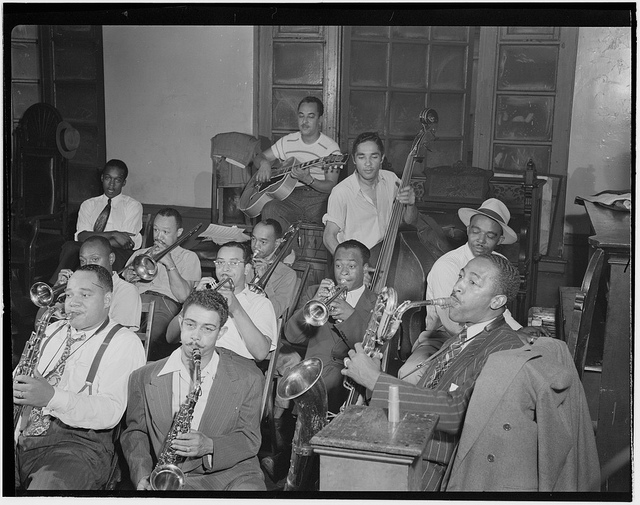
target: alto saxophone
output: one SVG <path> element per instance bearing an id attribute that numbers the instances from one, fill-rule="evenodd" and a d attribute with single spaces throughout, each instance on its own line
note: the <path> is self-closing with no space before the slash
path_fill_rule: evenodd
<path id="1" fill-rule="evenodd" d="M 14 371 L 14 376 L 23 375 L 33 377 L 40 358 L 41 344 L 45 334 L 46 329 L 52 316 L 59 310 L 55 305 L 50 305 L 37 322 L 36 329 L 31 335 L 29 339 L 26 343 L 20 360 Z M 24 405 L 14 405 L 14 432 L 17 426 L 24 409 Z"/>
<path id="2" fill-rule="evenodd" d="M 377 298 L 362 342 L 363 350 L 370 357 L 382 357 L 382 346 L 394 336 L 402 321 L 403 314 L 411 308 L 430 305 L 435 305 L 447 308 L 451 303 L 450 297 L 416 301 L 405 301 L 398 306 L 396 290 L 390 287 L 384 287 Z M 346 406 L 364 403 L 364 389 L 347 376 L 343 381 L 343 386 L 349 390 L 349 396 L 341 408 L 342 412 Z"/>
<path id="3" fill-rule="evenodd" d="M 174 419 L 166 438 L 156 465 L 150 476 L 150 483 L 153 490 L 179 490 L 183 488 L 185 483 L 185 474 L 177 465 L 186 458 L 177 455 L 171 444 L 179 435 L 190 431 L 195 406 L 201 394 L 201 353 L 200 349 L 194 349 L 192 355 L 195 377 L 195 387 L 181 406 Z"/>

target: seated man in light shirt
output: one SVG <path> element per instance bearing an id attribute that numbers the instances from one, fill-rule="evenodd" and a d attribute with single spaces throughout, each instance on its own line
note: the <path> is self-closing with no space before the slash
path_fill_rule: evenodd
<path id="1" fill-rule="evenodd" d="M 247 285 L 247 276 L 251 271 L 249 248 L 245 244 L 237 242 L 228 242 L 219 248 L 215 262 L 215 271 L 220 283 L 230 278 L 233 283 L 233 290 L 227 283 L 217 290 L 228 300 L 230 316 L 226 324 L 227 329 L 217 342 L 217 346 L 226 348 L 250 360 L 261 361 L 267 357 L 269 352 L 275 349 L 277 344 L 277 325 L 273 305 L 264 295 L 251 292 Z M 179 334 L 178 318 L 173 319 L 167 330 L 167 340 L 171 343 L 176 341 Z M 201 290 L 217 284 L 212 277 L 202 277 L 196 289 Z"/>

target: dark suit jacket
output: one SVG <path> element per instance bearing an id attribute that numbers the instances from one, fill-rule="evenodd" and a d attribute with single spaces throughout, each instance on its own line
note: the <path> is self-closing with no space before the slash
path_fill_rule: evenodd
<path id="1" fill-rule="evenodd" d="M 441 481 L 459 438 L 467 407 L 478 376 L 490 354 L 497 351 L 522 347 L 523 343 L 514 331 L 504 322 L 490 331 L 484 331 L 473 339 L 469 343 L 452 362 L 434 389 L 428 389 L 423 386 L 431 376 L 438 360 L 433 358 L 426 366 L 425 372 L 419 383 L 415 385 L 382 373 L 375 386 L 370 405 L 384 408 L 388 407 L 388 385 L 399 385 L 400 411 L 412 411 L 425 412 L 439 415 L 439 420 L 432 438 L 428 443 L 423 458 L 425 469 L 423 484 L 425 490 L 439 490 Z M 454 339 L 450 339 L 442 348 L 443 354 Z"/>
<path id="2" fill-rule="evenodd" d="M 257 456 L 261 444 L 260 419 L 261 398 L 264 378 L 254 363 L 226 350 L 218 349 L 220 358 L 216 374 L 198 430 L 213 439 L 214 450 L 211 466 L 207 457 L 189 458 L 179 465 L 187 475 L 185 487 L 193 489 L 223 490 L 248 476 L 263 478 Z M 147 365 L 133 372 L 129 381 L 129 394 L 126 415 L 126 427 L 121 436 L 121 442 L 134 485 L 152 472 L 172 423 L 171 405 L 172 395 L 172 373 L 157 377 L 168 358 Z"/>
<path id="3" fill-rule="evenodd" d="M 470 401 L 459 445 L 453 464 L 447 491 L 519 491 L 552 492 L 599 491 L 600 471 L 593 429 L 584 391 L 568 348 L 563 341 L 542 336 L 531 346 L 494 353 L 489 358 L 478 379 Z M 486 463 L 490 454 L 491 464 Z"/>
<path id="4" fill-rule="evenodd" d="M 294 343 L 308 342 L 305 358 L 316 357 L 321 359 L 323 363 L 322 377 L 326 385 L 329 402 L 329 411 L 337 412 L 344 401 L 348 392 L 343 386 L 343 377 L 340 372 L 344 366 L 344 358 L 348 356 L 349 349 L 354 349 L 355 343 L 362 342 L 377 296 L 366 287 L 356 306 L 354 313 L 346 320 L 339 323 L 328 322 L 324 325 L 319 327 L 308 325 L 305 321 L 301 309 L 295 312 L 285 325 L 285 336 L 288 341 Z M 302 301 L 303 305 L 314 296 L 318 289 L 318 285 L 309 287 Z"/>

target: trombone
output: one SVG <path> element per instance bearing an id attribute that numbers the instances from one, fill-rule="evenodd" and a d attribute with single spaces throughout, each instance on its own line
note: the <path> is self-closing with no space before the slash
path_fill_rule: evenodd
<path id="1" fill-rule="evenodd" d="M 334 283 L 328 288 L 329 292 L 329 295 L 320 300 L 310 300 L 303 306 L 303 316 L 307 324 L 314 326 L 322 326 L 328 321 L 329 315 L 329 305 L 339 297 L 346 296 L 346 292 L 349 288 L 343 283 L 339 288 Z"/>
<path id="2" fill-rule="evenodd" d="M 172 250 L 187 240 L 201 228 L 202 223 L 200 223 L 187 234 L 181 237 L 176 242 L 165 249 L 156 253 L 150 253 L 153 249 L 152 247 L 148 252 L 135 257 L 130 265 L 125 266 L 122 270 L 118 272 L 118 276 L 127 270 L 130 266 L 140 279 L 144 281 L 151 281 L 157 276 L 158 270 L 157 264 L 159 260 Z"/>
<path id="3" fill-rule="evenodd" d="M 234 292 L 235 288 L 235 285 L 232 278 L 226 276 L 221 282 L 213 283 L 208 282 L 197 288 L 199 290 L 205 289 L 210 290 L 217 291 L 223 287 L 224 285 L 229 284 L 229 289 Z"/>

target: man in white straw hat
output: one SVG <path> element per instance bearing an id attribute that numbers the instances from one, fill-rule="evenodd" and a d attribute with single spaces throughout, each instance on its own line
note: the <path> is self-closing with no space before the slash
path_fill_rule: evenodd
<path id="1" fill-rule="evenodd" d="M 490 198 L 483 202 L 479 209 L 461 208 L 458 213 L 460 219 L 467 228 L 468 243 L 443 255 L 436 261 L 427 277 L 426 300 L 450 296 L 461 269 L 472 259 L 482 254 L 500 254 L 493 250 L 500 244 L 514 244 L 517 240 L 517 235 L 508 225 L 510 213 L 505 204 L 496 198 Z M 412 353 L 398 373 L 400 379 L 416 384 L 421 376 L 421 364 L 441 347 L 446 340 L 459 334 L 463 326 L 449 318 L 448 309 L 435 306 L 427 306 L 427 310 L 425 331 L 421 333 L 412 348 Z M 511 328 L 517 331 L 522 329 L 521 325 L 515 320 L 507 308 L 504 314 L 505 320 Z"/>

